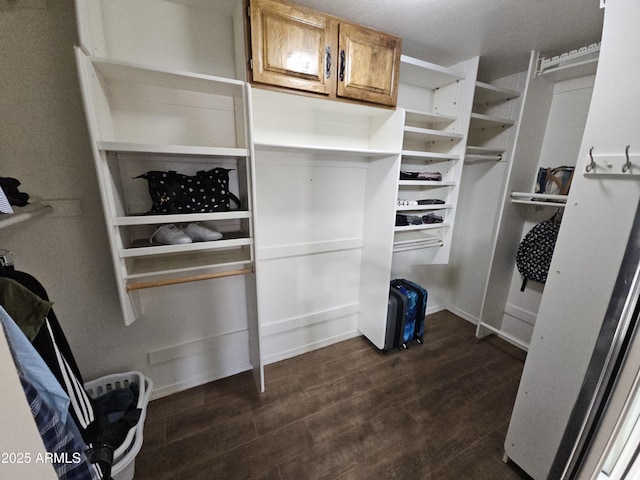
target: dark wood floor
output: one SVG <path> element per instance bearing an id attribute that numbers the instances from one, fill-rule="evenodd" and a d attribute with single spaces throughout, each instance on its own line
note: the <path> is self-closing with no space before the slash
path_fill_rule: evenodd
<path id="1" fill-rule="evenodd" d="M 427 317 L 424 345 L 412 345 L 407 351 L 382 354 L 363 338 L 356 338 L 290 359 L 266 367 L 266 394 L 258 393 L 250 373 L 244 373 L 151 402 L 145 424 L 144 445 L 136 460 L 136 480 L 199 479 L 285 480 L 322 479 L 445 479 L 500 480 L 527 478 L 514 465 L 502 463 L 504 439 L 524 360 L 523 352 L 496 338 L 477 340 L 474 336 L 475 327 L 445 310 Z"/>

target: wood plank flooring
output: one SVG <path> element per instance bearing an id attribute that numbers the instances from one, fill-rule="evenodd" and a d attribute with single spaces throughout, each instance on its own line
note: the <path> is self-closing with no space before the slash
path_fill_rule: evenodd
<path id="1" fill-rule="evenodd" d="M 361 336 L 266 367 L 266 393 L 260 395 L 249 372 L 217 381 L 151 402 L 145 424 L 144 445 L 136 460 L 136 480 L 210 479 L 273 480 L 334 479 L 506 480 L 527 478 L 516 466 L 502 462 L 503 444 L 524 361 L 524 353 L 497 338 L 476 340 L 474 326 L 446 310 L 426 317 L 424 345 L 412 345 L 405 351 L 382 354 Z"/>

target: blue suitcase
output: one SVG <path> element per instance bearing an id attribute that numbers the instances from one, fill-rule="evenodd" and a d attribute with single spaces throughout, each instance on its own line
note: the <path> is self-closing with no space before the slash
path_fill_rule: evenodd
<path id="1" fill-rule="evenodd" d="M 428 295 L 427 291 L 419 285 L 411 281 L 404 279 L 396 279 L 391 281 L 391 285 L 392 289 L 396 289 L 406 296 L 407 300 L 407 308 L 405 314 L 405 320 L 399 344 L 399 348 L 407 348 L 408 344 L 414 340 L 418 343 L 422 343 L 424 334 L 424 325 Z"/>

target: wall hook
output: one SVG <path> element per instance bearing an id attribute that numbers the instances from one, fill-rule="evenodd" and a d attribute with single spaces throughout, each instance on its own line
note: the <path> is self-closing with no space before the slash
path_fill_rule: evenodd
<path id="1" fill-rule="evenodd" d="M 590 172 L 595 168 L 596 164 L 593 158 L 593 154 L 592 154 L 594 147 L 591 147 L 589 151 L 590 162 L 586 167 L 586 172 Z"/>
<path id="2" fill-rule="evenodd" d="M 622 172 L 625 173 L 630 169 L 632 165 L 630 161 L 629 155 L 629 151 L 630 145 L 627 145 L 625 149 L 626 162 L 625 163 L 622 167 Z"/>

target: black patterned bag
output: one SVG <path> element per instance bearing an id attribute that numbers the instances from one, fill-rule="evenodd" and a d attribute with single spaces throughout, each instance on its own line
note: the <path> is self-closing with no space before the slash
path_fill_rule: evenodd
<path id="1" fill-rule="evenodd" d="M 231 210 L 231 200 L 240 208 L 240 201 L 237 196 L 229 191 L 229 169 L 217 167 L 208 171 L 200 171 L 192 176 L 182 174 L 175 171 L 150 171 L 134 178 L 142 178 L 147 180 L 149 191 L 152 201 L 151 214 L 166 214 L 199 213 L 221 212 Z"/>
<path id="2" fill-rule="evenodd" d="M 525 235 L 518 248 L 516 256 L 516 263 L 518 270 L 523 277 L 523 282 L 520 291 L 524 291 L 527 281 L 531 280 L 542 283 L 546 282 L 547 277 L 560 226 L 560 222 L 557 218 L 557 214 L 550 219 L 536 225 Z"/>

